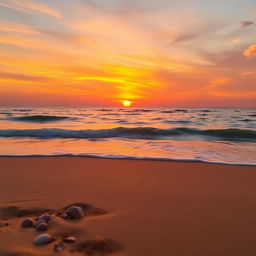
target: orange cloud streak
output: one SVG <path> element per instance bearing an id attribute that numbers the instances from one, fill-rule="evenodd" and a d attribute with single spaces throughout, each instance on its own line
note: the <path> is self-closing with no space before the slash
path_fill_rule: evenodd
<path id="1" fill-rule="evenodd" d="M 249 46 L 249 48 L 247 48 L 244 52 L 244 56 L 249 57 L 256 57 L 256 44 Z"/>
<path id="2" fill-rule="evenodd" d="M 37 2 L 33 0 L 3 0 L 0 2 L 0 6 L 1 6 L 19 11 L 31 13 L 29 12 L 33 12 L 45 14 L 49 15 L 55 18 L 61 18 L 62 16 L 60 12 L 55 10 L 54 9 L 42 4 Z"/>

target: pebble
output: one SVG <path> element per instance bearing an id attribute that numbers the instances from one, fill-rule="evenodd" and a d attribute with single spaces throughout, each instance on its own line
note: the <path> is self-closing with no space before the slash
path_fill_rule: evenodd
<path id="1" fill-rule="evenodd" d="M 76 238 L 72 236 L 67 237 L 63 238 L 63 242 L 66 243 L 75 243 L 76 242 Z"/>
<path id="2" fill-rule="evenodd" d="M 39 222 L 41 223 L 38 223 L 35 227 L 38 232 L 42 232 L 47 230 L 48 228 L 48 227 L 47 223 L 43 222 Z"/>
<path id="3" fill-rule="evenodd" d="M 9 223 L 7 222 L 3 222 L 5 223 L 0 223 L 0 227 L 5 227 L 9 225 Z"/>
<path id="4" fill-rule="evenodd" d="M 29 228 L 34 226 L 34 223 L 32 219 L 31 218 L 27 218 L 26 220 L 25 218 L 21 224 L 21 227 L 25 228 Z"/>
<path id="5" fill-rule="evenodd" d="M 64 243 L 60 242 L 56 243 L 55 242 L 54 249 L 55 252 L 59 252 L 63 250 L 64 250 L 65 246 Z"/>
<path id="6" fill-rule="evenodd" d="M 38 217 L 38 222 L 48 222 L 54 218 L 54 216 L 49 214 L 44 214 Z"/>
<path id="7" fill-rule="evenodd" d="M 59 216 L 63 219 L 68 219 L 69 217 L 67 213 L 61 213 Z"/>
<path id="8" fill-rule="evenodd" d="M 84 214 L 83 209 L 79 206 L 73 206 L 69 207 L 66 211 L 66 212 L 71 219 L 80 219 L 84 217 Z"/>
<path id="9" fill-rule="evenodd" d="M 34 239 L 34 244 L 39 245 L 45 245 L 53 241 L 54 240 L 52 236 L 49 234 L 42 234 L 38 236 Z"/>

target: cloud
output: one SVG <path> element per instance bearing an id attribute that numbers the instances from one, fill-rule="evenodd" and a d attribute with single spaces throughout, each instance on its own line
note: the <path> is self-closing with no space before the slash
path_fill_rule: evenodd
<path id="1" fill-rule="evenodd" d="M 62 16 L 60 12 L 46 5 L 44 5 L 35 1 L 36 0 L 0 0 L 0 6 L 7 7 L 5 8 L 13 9 L 19 11 L 28 13 L 32 13 L 34 12 L 39 13 L 46 14 L 55 18 L 61 18 Z"/>
<path id="2" fill-rule="evenodd" d="M 31 34 L 37 33 L 37 32 L 28 26 L 27 26 L 20 24 L 12 23 L 7 21 L 1 20 L 0 21 L 0 31 L 16 32 L 20 33 Z"/>
<path id="3" fill-rule="evenodd" d="M 243 55 L 247 57 L 256 57 L 256 44 L 249 46 L 249 48 L 248 48 L 244 51 Z"/>
<path id="4" fill-rule="evenodd" d="M 225 44 L 228 46 L 232 46 L 240 43 L 242 41 L 239 39 L 235 39 L 231 40 L 229 43 Z"/>
<path id="5" fill-rule="evenodd" d="M 40 76 L 36 76 L 23 74 L 12 73 L 0 72 L 0 78 L 2 79 L 19 80 L 25 81 L 40 82 L 48 82 L 53 80 L 47 77 Z"/>
<path id="6" fill-rule="evenodd" d="M 220 78 L 216 78 L 210 81 L 210 84 L 203 89 L 211 90 L 216 89 L 223 86 L 227 85 L 231 80 L 229 77 L 218 77 Z"/>
<path id="7" fill-rule="evenodd" d="M 57 30 L 45 29 L 38 29 L 37 31 L 42 34 L 47 36 L 53 39 L 56 39 L 66 43 L 71 43 L 79 45 L 80 44 L 81 46 L 81 44 L 85 45 L 85 42 L 90 40 L 85 40 L 88 38 L 85 38 L 80 35 L 76 33 L 70 32 L 62 32 Z"/>
<path id="8" fill-rule="evenodd" d="M 218 52 L 213 53 L 205 51 L 201 51 L 202 57 L 214 64 L 215 69 L 218 69 L 219 73 L 221 70 L 223 73 L 224 69 L 226 71 L 230 70 L 233 74 L 234 70 L 236 70 L 240 72 L 242 72 L 245 70 L 251 70 L 255 69 L 255 63 L 252 61 L 248 61 L 241 53 L 241 48 L 240 47 L 236 48 L 231 48 L 231 50 L 223 52 L 220 55 Z"/>
<path id="9" fill-rule="evenodd" d="M 209 20 L 210 21 L 204 21 L 204 25 L 202 22 L 196 23 L 195 22 L 194 26 L 190 25 L 189 30 L 185 29 L 185 27 L 181 27 L 181 31 L 177 31 L 177 34 L 172 41 L 172 43 L 184 43 L 194 41 L 198 42 L 198 40 L 202 40 L 204 38 L 208 38 L 212 37 L 216 38 L 221 31 L 228 28 L 229 24 L 227 22 L 223 21 L 215 21 L 213 22 Z"/>
<path id="10" fill-rule="evenodd" d="M 256 74 L 256 72 L 248 71 L 249 72 L 245 72 L 241 73 L 241 76 L 245 77 L 252 76 Z"/>
<path id="11" fill-rule="evenodd" d="M 242 23 L 241 21 L 241 26 L 244 27 L 248 27 L 254 24 L 254 22 L 252 21 L 243 21 Z"/>

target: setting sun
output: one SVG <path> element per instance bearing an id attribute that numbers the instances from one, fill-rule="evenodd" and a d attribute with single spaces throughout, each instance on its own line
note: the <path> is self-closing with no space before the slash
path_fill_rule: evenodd
<path id="1" fill-rule="evenodd" d="M 122 103 L 124 107 L 130 107 L 132 104 L 132 102 L 128 100 L 124 100 Z"/>

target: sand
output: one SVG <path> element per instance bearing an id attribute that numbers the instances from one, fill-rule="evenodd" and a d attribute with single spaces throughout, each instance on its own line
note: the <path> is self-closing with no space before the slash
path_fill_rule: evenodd
<path id="1" fill-rule="evenodd" d="M 80 244 L 86 241 L 107 241 L 111 240 L 117 245 L 112 255 L 142 256 L 230 256 L 245 256 L 256 255 L 256 167 L 183 162 L 135 160 L 118 160 L 76 157 L 0 157 L 0 224 L 5 222 L 9 225 L 0 227 L 0 255 L 10 256 L 55 255 L 87 255 L 76 250 L 76 244 Z M 55 214 L 68 205 L 78 202 L 89 204 L 104 211 L 92 215 L 76 221 L 65 220 L 57 217 L 50 223 L 48 232 L 58 238 L 65 233 L 76 236 L 78 242 L 67 246 L 61 253 L 53 253 L 54 242 L 45 246 L 35 246 L 32 241 L 39 233 L 33 229 L 21 229 L 20 224 L 24 217 L 19 217 L 20 213 L 35 216 L 34 208 L 49 209 Z M 96 255 L 109 255 L 101 251 Z"/>

